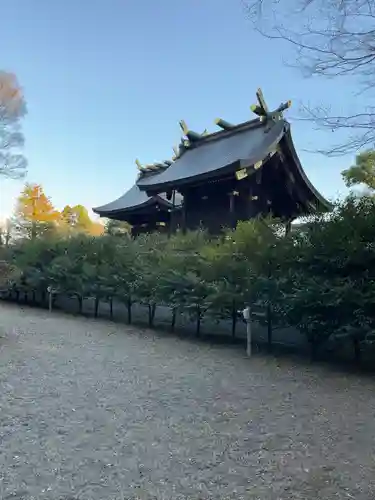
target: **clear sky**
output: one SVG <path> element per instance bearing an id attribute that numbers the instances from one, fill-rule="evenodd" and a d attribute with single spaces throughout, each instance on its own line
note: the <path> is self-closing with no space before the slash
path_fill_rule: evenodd
<path id="1" fill-rule="evenodd" d="M 14 0 L 2 2 L 0 69 L 15 72 L 24 89 L 29 111 L 23 127 L 26 139 L 25 153 L 29 162 L 27 181 L 41 183 L 57 208 L 62 208 L 66 204 L 83 204 L 89 208 L 107 203 L 118 197 L 134 183 L 137 171 L 134 161 L 137 157 L 143 163 L 171 158 L 173 145 L 180 139 L 179 119 L 184 119 L 194 131 L 215 130 L 214 119 L 219 116 L 233 123 L 253 118 L 249 107 L 255 100 L 255 91 L 260 85 L 270 106 L 275 107 L 287 99 L 293 99 L 293 109 L 287 112 L 288 119 L 297 115 L 300 103 L 331 104 L 340 111 L 342 103 L 347 103 L 352 91 L 348 82 L 305 79 L 296 71 L 284 64 L 293 54 L 290 47 L 282 43 L 265 40 L 255 32 L 247 19 L 240 0 L 158 0 Z M 337 135 L 327 131 L 316 131 L 313 124 L 291 121 L 294 141 L 309 178 L 324 195 L 330 198 L 346 191 L 339 173 L 353 161 L 352 156 L 332 159 L 306 152 L 337 142 Z M 0 180 L 0 219 L 9 216 L 22 186 L 21 182 Z"/>

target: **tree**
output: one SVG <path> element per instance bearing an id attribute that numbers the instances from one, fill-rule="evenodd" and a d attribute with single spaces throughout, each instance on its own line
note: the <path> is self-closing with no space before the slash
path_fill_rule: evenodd
<path id="1" fill-rule="evenodd" d="M 10 219 L 6 219 L 4 223 L 0 227 L 0 246 L 10 247 L 9 246 L 12 236 L 12 224 Z"/>
<path id="2" fill-rule="evenodd" d="M 78 232 L 87 232 L 92 222 L 85 207 L 81 205 L 69 206 L 71 205 L 66 205 L 61 213 L 62 217 L 66 224 Z"/>
<path id="3" fill-rule="evenodd" d="M 355 186 L 362 184 L 371 190 L 375 190 L 375 150 L 367 150 L 357 155 L 356 158 L 355 164 L 350 167 L 342 172 L 342 175 L 345 182 L 346 186 L 350 187 Z"/>
<path id="4" fill-rule="evenodd" d="M 374 340 L 375 322 L 374 306 L 375 284 L 372 273 L 375 263 L 375 250 L 373 235 L 373 229 L 375 222 L 375 203 L 372 197 L 350 197 L 342 203 L 337 205 L 330 218 L 326 220 L 320 217 L 315 218 L 315 222 L 307 226 L 303 236 L 296 233 L 288 251 L 280 256 L 287 264 L 288 271 L 281 283 L 281 295 L 289 323 L 305 333 L 314 350 L 331 337 L 341 341 L 352 340 L 357 360 L 360 355 L 360 345 Z"/>
<path id="5" fill-rule="evenodd" d="M 120 221 L 112 219 L 107 219 L 107 220 L 105 224 L 105 232 L 110 235 L 115 236 L 119 236 L 128 235 L 128 237 L 131 233 L 131 227 L 128 223 L 124 221 Z"/>
<path id="6" fill-rule="evenodd" d="M 24 138 L 20 130 L 20 122 L 26 113 L 26 107 L 23 95 L 16 78 L 15 75 L 8 73 L 4 71 L 0 71 L 0 175 L 15 179 L 23 177 L 26 173 L 27 164 L 26 160 L 20 151 L 24 143 Z"/>
<path id="7" fill-rule="evenodd" d="M 24 189 L 19 197 L 17 201 L 14 223 L 15 230 L 18 236 L 33 239 L 55 231 L 57 224 L 61 217 L 58 211 L 55 210 L 50 200 L 45 194 L 41 185 L 35 184 L 26 184 Z"/>
<path id="8" fill-rule="evenodd" d="M 90 226 L 89 233 L 93 236 L 101 236 L 105 233 L 105 229 L 104 225 L 100 222 L 92 221 L 91 228 Z"/>
<path id="9" fill-rule="evenodd" d="M 83 301 L 89 294 L 91 283 L 95 277 L 92 267 L 88 265 L 89 254 L 93 251 L 92 244 L 92 240 L 83 234 L 78 234 L 64 243 L 66 243 L 63 253 L 58 256 L 52 261 L 49 273 L 49 280 L 58 291 L 77 298 L 79 311 L 82 312 Z"/>
<path id="10" fill-rule="evenodd" d="M 79 204 L 74 206 L 66 205 L 61 213 L 62 219 L 65 226 L 68 230 L 68 232 L 77 233 L 84 233 L 96 236 L 103 234 L 104 230 L 104 226 L 101 224 L 93 221 L 90 217 L 86 208 L 82 205 Z"/>
<path id="11" fill-rule="evenodd" d="M 209 244 L 209 238 L 205 231 L 197 231 L 184 234 L 177 233 L 169 240 L 165 239 L 167 246 L 160 248 L 158 263 L 150 263 L 148 271 L 153 274 L 154 290 L 155 296 L 164 303 L 169 303 L 172 307 L 173 313 L 172 328 L 174 328 L 177 312 L 186 313 L 196 322 L 196 335 L 200 336 L 202 320 L 210 305 L 210 297 L 215 289 L 211 281 L 205 279 L 205 272 L 209 264 L 204 248 Z M 146 259 L 149 252 L 144 252 Z"/>
<path id="12" fill-rule="evenodd" d="M 345 115 L 335 115 L 328 109 L 321 106 L 315 108 L 305 108 L 306 118 L 314 120 L 318 125 L 333 130 L 344 129 L 350 133 L 346 141 L 322 152 L 332 155 L 344 154 L 368 145 L 373 145 L 375 141 L 375 107 L 369 104 L 374 88 L 373 78 L 375 70 L 375 47 L 373 42 L 375 31 L 375 0 L 343 0 L 339 2 L 332 0 L 243 0 L 249 15 L 258 31 L 270 39 L 286 41 L 295 48 L 297 57 L 295 65 L 307 76 L 319 76 L 333 78 L 349 77 L 355 81 L 360 91 L 368 93 L 368 99 L 362 99 L 363 109 Z"/>

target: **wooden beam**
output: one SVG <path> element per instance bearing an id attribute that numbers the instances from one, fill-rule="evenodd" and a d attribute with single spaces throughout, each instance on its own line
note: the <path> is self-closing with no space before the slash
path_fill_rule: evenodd
<path id="1" fill-rule="evenodd" d="M 186 136 L 189 130 L 185 121 L 184 120 L 180 120 L 179 123 L 181 129 L 184 135 Z"/>
<path id="2" fill-rule="evenodd" d="M 267 115 L 269 112 L 268 107 L 266 103 L 261 89 L 259 87 L 256 93 L 256 94 L 260 108 L 263 110 L 263 114 Z"/>
<path id="3" fill-rule="evenodd" d="M 289 100 L 287 102 L 280 104 L 276 111 L 277 112 L 281 113 L 291 107 L 293 101 Z"/>
<path id="4" fill-rule="evenodd" d="M 202 139 L 202 135 L 196 132 L 189 130 L 186 135 L 190 142 L 196 142 Z"/>
<path id="5" fill-rule="evenodd" d="M 270 120 L 274 122 L 278 120 L 282 119 L 282 112 L 291 107 L 291 100 L 288 100 L 287 102 L 280 104 L 278 108 L 274 111 L 270 112 L 268 107 L 266 103 L 261 89 L 259 88 L 256 93 L 258 104 L 251 105 L 251 111 L 258 115 L 262 121 L 265 120 Z"/>
<path id="6" fill-rule="evenodd" d="M 261 117 L 266 116 L 266 115 L 261 107 L 258 105 L 253 104 L 253 105 L 250 106 L 251 111 L 255 113 L 257 115 Z"/>
<path id="7" fill-rule="evenodd" d="M 220 118 L 216 118 L 214 122 L 215 122 L 215 124 L 224 130 L 230 130 L 234 128 L 234 125 Z"/>
<path id="8" fill-rule="evenodd" d="M 180 120 L 179 124 L 182 131 L 184 135 L 188 138 L 190 142 L 195 142 L 199 141 L 202 137 L 202 135 L 189 129 L 185 121 L 184 120 Z"/>

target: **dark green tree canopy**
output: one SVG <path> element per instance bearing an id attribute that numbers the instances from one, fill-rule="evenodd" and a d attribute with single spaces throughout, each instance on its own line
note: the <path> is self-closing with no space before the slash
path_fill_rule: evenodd
<path id="1" fill-rule="evenodd" d="M 362 184 L 371 190 L 375 190 L 375 150 L 367 150 L 357 155 L 355 160 L 355 164 L 350 167 L 342 172 L 342 175 L 345 182 L 346 186 L 350 187 L 355 186 Z"/>

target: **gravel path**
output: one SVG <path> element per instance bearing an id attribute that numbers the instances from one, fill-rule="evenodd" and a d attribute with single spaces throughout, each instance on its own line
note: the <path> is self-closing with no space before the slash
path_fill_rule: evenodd
<path id="1" fill-rule="evenodd" d="M 110 499 L 202 499 L 323 500 L 340 499 L 373 500 L 375 496 L 375 382 L 369 378 L 339 374 L 327 369 L 257 356 L 250 361 L 239 350 L 195 343 L 110 323 L 0 304 L 0 326 L 3 336 L 0 341 L 0 500 L 17 499 L 105 500 Z"/>

